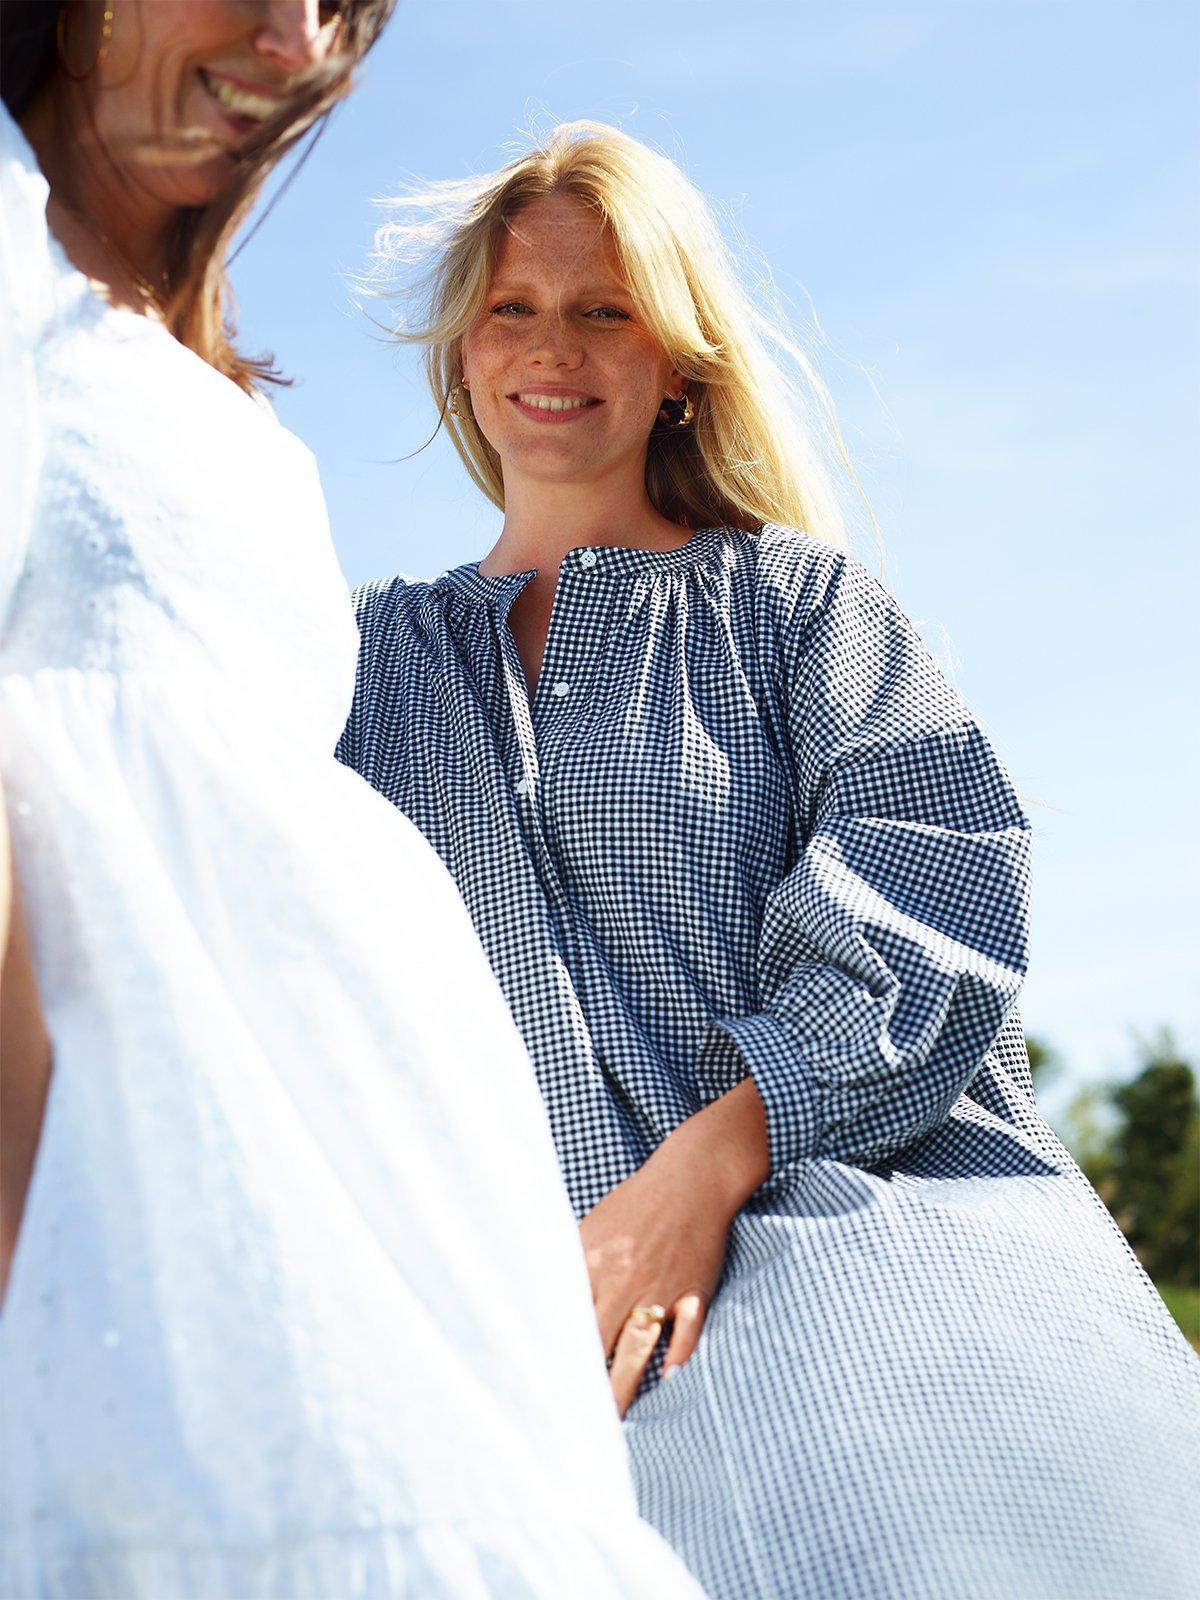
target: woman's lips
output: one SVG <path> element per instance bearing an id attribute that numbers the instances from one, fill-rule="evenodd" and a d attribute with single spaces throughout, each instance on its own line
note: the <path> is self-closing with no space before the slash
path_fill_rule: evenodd
<path id="1" fill-rule="evenodd" d="M 201 67 L 197 73 L 207 98 L 228 128 L 241 138 L 253 131 L 277 111 L 281 102 L 278 98 L 250 88 L 239 81 Z"/>
<path id="2" fill-rule="evenodd" d="M 535 389 L 512 393 L 506 397 L 520 413 L 541 424 L 558 425 L 578 420 L 603 403 L 598 398 L 572 392 L 544 391 Z"/>

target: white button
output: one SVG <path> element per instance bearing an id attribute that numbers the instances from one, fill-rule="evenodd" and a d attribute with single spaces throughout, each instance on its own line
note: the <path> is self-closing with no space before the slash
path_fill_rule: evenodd
<path id="1" fill-rule="evenodd" d="M 525 796 L 528 792 L 529 786 L 527 778 L 523 777 L 516 783 L 515 790 L 516 794 L 520 796 Z"/>
<path id="2" fill-rule="evenodd" d="M 566 681 L 560 680 L 553 685 L 553 694 L 557 697 L 564 697 L 569 691 L 569 685 Z"/>
<path id="3" fill-rule="evenodd" d="M 579 564 L 583 567 L 589 569 L 596 565 L 598 558 L 595 552 L 591 550 L 584 550 L 579 557 Z"/>

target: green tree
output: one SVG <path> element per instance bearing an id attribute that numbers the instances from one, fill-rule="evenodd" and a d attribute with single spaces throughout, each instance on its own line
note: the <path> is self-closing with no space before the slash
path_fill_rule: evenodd
<path id="1" fill-rule="evenodd" d="M 1105 1200 L 1149 1274 L 1159 1282 L 1193 1288 L 1200 1287 L 1200 1102 L 1194 1069 L 1182 1057 L 1170 1032 L 1163 1029 L 1153 1041 L 1140 1041 L 1144 1066 L 1132 1080 L 1112 1090 L 1111 1098 L 1118 1120 L 1110 1151 Z"/>
<path id="2" fill-rule="evenodd" d="M 1066 1114 L 1063 1138 L 1114 1216 L 1150 1275 L 1159 1283 L 1195 1290 L 1200 1286 L 1200 1098 L 1195 1070 L 1182 1054 L 1170 1030 L 1162 1029 L 1154 1037 L 1134 1039 L 1141 1067 L 1127 1082 L 1087 1085 L 1077 1093 Z"/>
<path id="3" fill-rule="evenodd" d="M 1044 1041 L 1027 1035 L 1025 1041 L 1031 1075 L 1035 1090 L 1039 1090 L 1060 1075 L 1061 1063 L 1056 1051 Z"/>

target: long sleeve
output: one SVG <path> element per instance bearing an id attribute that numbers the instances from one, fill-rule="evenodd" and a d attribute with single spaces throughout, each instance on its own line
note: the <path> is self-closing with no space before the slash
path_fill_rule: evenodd
<path id="1" fill-rule="evenodd" d="M 45 210 L 49 190 L 17 125 L 0 107 L 0 485 L 0 638 L 2 642 L 14 591 L 23 571 L 43 453 L 35 364 L 37 343 L 52 312 L 53 294 Z"/>
<path id="2" fill-rule="evenodd" d="M 817 594 L 773 595 L 769 674 L 776 700 L 779 740 L 790 772 L 797 814 L 799 855 L 766 904 L 759 951 L 757 1013 L 715 1020 L 701 1046 L 701 1081 L 729 1086 L 749 1072 L 765 1102 L 773 1172 L 797 1159 L 825 1156 L 860 1165 L 877 1164 L 941 1124 L 974 1077 L 1015 1001 L 1026 966 L 1029 826 L 999 760 L 887 592 L 857 562 L 830 554 Z"/>

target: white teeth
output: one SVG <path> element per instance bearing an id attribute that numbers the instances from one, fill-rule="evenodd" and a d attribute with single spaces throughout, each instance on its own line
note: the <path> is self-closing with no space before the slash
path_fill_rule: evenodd
<path id="1" fill-rule="evenodd" d="M 586 406 L 590 403 L 588 399 L 555 397 L 543 395 L 533 395 L 519 394 L 518 398 L 522 404 L 538 409 L 556 411 L 579 409 Z"/>
<path id="2" fill-rule="evenodd" d="M 214 77 L 206 72 L 203 76 L 205 85 L 222 106 L 239 116 L 249 117 L 257 121 L 265 120 L 278 112 L 280 102 L 237 87 L 226 80 Z"/>

